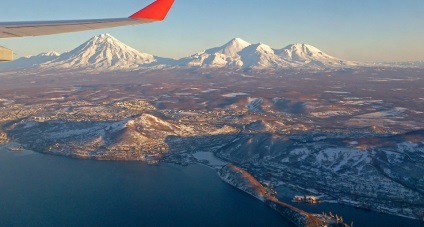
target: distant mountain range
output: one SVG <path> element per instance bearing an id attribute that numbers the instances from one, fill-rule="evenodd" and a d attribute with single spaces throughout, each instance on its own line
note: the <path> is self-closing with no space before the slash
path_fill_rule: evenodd
<path id="1" fill-rule="evenodd" d="M 0 64 L 0 69 L 4 69 L 25 68 L 32 68 L 55 59 L 59 57 L 60 55 L 59 53 L 51 51 L 52 52 L 43 53 L 33 56 L 29 56 L 23 57 L 11 62 L 3 63 L 5 64 Z"/>
<path id="2" fill-rule="evenodd" d="M 163 58 L 140 52 L 130 47 L 108 34 L 103 34 L 94 37 L 73 50 L 60 54 L 53 52 L 44 53 L 39 55 L 20 58 L 12 62 L 0 64 L 0 69 L 32 69 L 44 71 L 57 70 L 87 70 L 104 71 L 127 70 L 135 70 L 140 68 L 157 67 L 169 68 L 173 67 L 186 68 L 225 68 L 249 70 L 278 69 L 311 69 L 316 70 L 350 68 L 368 66 L 367 64 L 343 60 L 329 55 L 315 47 L 307 44 L 292 44 L 280 49 L 274 49 L 264 43 L 251 44 L 239 38 L 234 39 L 222 46 L 208 49 L 185 58 L 177 59 Z M 395 64 L 401 67 L 415 67 L 424 66 L 423 62 L 409 62 L 411 63 Z M 380 64 L 377 66 L 382 66 L 386 64 Z"/>
<path id="3" fill-rule="evenodd" d="M 178 60 L 178 66 L 199 67 L 220 67 L 218 68 L 228 67 L 248 69 L 266 69 L 273 68 L 277 69 L 286 68 L 309 68 L 316 69 L 348 67 L 357 66 L 361 64 L 343 60 L 333 57 L 310 45 L 304 44 L 293 44 L 281 49 L 274 49 L 267 45 L 262 43 L 255 44 L 251 44 L 237 37 L 221 47 L 212 48 L 183 59 Z"/>

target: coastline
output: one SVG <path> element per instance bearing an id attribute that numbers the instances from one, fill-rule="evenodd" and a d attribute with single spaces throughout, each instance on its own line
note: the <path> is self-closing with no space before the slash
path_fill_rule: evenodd
<path id="1" fill-rule="evenodd" d="M 17 153 L 21 153 L 25 155 L 32 154 L 37 154 L 52 155 L 81 160 L 81 158 L 74 157 L 57 154 L 51 154 L 47 152 L 39 152 L 28 150 L 21 150 L 13 151 L 13 147 L 20 147 L 20 144 L 13 142 L 6 143 L 0 144 L 0 151 L 3 151 Z M 219 174 L 219 173 L 225 165 L 220 168 L 217 166 L 211 165 L 204 162 L 198 160 L 197 162 L 184 163 L 187 165 L 194 164 L 203 166 L 215 171 Z M 271 200 L 263 199 L 259 198 L 253 194 L 252 194 L 245 190 L 241 189 L 234 185 L 230 184 L 240 190 L 260 200 L 278 212 L 278 211 L 275 207 L 275 201 Z M 370 211 L 390 215 L 403 218 L 407 218 L 411 220 L 419 220 L 416 218 L 386 212 L 383 212 L 375 210 Z M 355 206 L 352 204 L 346 203 L 342 203 L 339 201 L 335 201 L 327 203 L 331 204 L 335 204 L 339 205 L 348 206 L 354 208 L 360 209 L 360 207 Z M 163 162 L 173 164 L 184 166 L 186 166 L 181 163 L 167 162 Z M 146 161 L 134 160 L 136 162 L 140 162 L 147 163 Z M 102 160 L 90 159 L 96 161 L 104 161 Z M 120 160 L 126 162 L 132 160 Z M 223 181 L 227 183 L 224 179 L 220 176 Z M 219 159 L 218 157 L 214 156 L 216 158 L 224 162 L 224 161 Z M 160 160 L 159 164 L 162 162 Z"/>

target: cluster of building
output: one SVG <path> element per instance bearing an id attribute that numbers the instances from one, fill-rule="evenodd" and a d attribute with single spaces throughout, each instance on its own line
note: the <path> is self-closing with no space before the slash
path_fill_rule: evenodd
<path id="1" fill-rule="evenodd" d="M 314 196 L 310 195 L 306 195 L 308 196 L 295 196 L 293 200 L 292 201 L 294 202 L 303 203 L 316 204 L 320 202 L 319 197 Z"/>
<path id="2" fill-rule="evenodd" d="M 8 138 L 7 134 L 3 132 L 0 132 L 0 143 L 4 143 L 8 142 L 9 139 Z"/>
<path id="3" fill-rule="evenodd" d="M 13 120 L 30 116 L 36 115 L 41 109 L 41 107 L 36 106 L 30 107 L 32 108 L 25 107 L 21 106 L 23 107 L 15 106 L 17 107 L 13 107 L 1 108 L 0 111 L 0 122 Z"/>
<path id="4" fill-rule="evenodd" d="M 157 109 L 148 102 L 143 100 L 130 100 L 132 101 L 128 101 L 118 102 L 113 105 L 115 106 L 133 110 L 146 111 L 151 111 Z"/>
<path id="5" fill-rule="evenodd" d="M 331 212 L 327 213 L 323 212 L 321 216 L 321 220 L 323 221 L 323 226 L 328 227 L 353 227 L 354 225 L 353 221 L 350 225 L 345 223 L 344 222 L 343 217 L 336 214 L 334 214 Z"/>

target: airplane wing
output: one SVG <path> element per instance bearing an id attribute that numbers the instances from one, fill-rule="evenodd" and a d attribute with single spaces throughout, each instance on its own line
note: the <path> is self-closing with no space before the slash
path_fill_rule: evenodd
<path id="1" fill-rule="evenodd" d="M 31 36 L 38 36 L 74 32 L 108 28 L 141 24 L 155 22 L 164 20 L 175 0 L 157 0 L 128 18 L 105 19 L 83 20 L 53 21 L 29 22 L 10 22 L 0 23 L 0 38 L 13 38 Z"/>

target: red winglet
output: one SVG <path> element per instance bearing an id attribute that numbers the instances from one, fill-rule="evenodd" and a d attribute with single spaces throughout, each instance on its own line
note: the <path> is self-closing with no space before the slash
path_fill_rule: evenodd
<path id="1" fill-rule="evenodd" d="M 160 21 L 164 20 L 174 2 L 174 0 L 157 0 L 151 4 L 138 12 L 129 17 L 135 19 L 143 19 L 160 20 Z"/>

